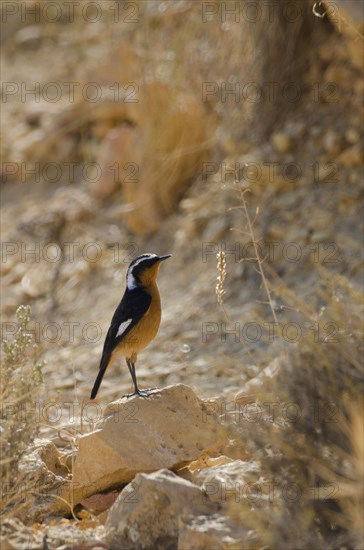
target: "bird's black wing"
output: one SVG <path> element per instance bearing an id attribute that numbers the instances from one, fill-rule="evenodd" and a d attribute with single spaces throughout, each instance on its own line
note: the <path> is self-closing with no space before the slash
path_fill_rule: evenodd
<path id="1" fill-rule="evenodd" d="M 126 339 L 128 334 L 134 326 L 138 323 L 148 310 L 151 302 L 151 298 L 150 294 L 140 289 L 127 290 L 124 295 L 112 318 L 111 322 L 104 344 L 98 375 L 91 393 L 91 399 L 95 398 L 105 372 L 111 357 L 112 352 L 119 343 Z"/>
<path id="2" fill-rule="evenodd" d="M 116 310 L 111 321 L 110 327 L 106 337 L 103 351 L 103 355 L 109 353 L 111 354 L 115 347 L 123 340 L 125 340 L 130 331 L 141 319 L 145 315 L 149 308 L 151 303 L 151 295 L 141 289 L 126 291 L 122 300 Z M 119 328 L 121 330 L 119 336 L 118 334 Z M 125 322 L 124 329 L 121 328 Z M 128 320 L 130 322 L 127 327 Z"/>

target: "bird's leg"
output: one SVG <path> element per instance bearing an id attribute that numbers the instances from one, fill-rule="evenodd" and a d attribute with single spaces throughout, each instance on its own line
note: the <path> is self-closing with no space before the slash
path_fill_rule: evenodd
<path id="1" fill-rule="evenodd" d="M 137 383 L 135 371 L 135 366 L 131 361 L 130 359 L 126 359 L 127 364 L 131 375 L 134 386 L 134 393 L 137 393 L 138 388 Z"/>
<path id="2" fill-rule="evenodd" d="M 126 398 L 137 394 L 138 395 L 142 397 L 148 397 L 149 393 L 138 388 L 135 370 L 135 365 L 130 359 L 126 359 L 127 364 L 133 381 L 134 387 L 134 393 L 130 394 L 126 394 Z"/>

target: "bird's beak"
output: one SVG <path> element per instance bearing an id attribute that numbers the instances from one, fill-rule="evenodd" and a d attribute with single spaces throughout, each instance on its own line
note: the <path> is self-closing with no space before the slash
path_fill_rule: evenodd
<path id="1" fill-rule="evenodd" d="M 160 256 L 159 259 L 160 262 L 165 260 L 171 257 L 171 254 L 167 254 L 169 255 Z"/>

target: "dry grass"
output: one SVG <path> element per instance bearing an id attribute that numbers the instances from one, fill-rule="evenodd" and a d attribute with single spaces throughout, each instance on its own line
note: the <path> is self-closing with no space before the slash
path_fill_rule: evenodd
<path id="1" fill-rule="evenodd" d="M 274 355 L 280 367 L 278 373 L 260 386 L 254 396 L 256 404 L 264 415 L 256 422 L 237 423 L 236 428 L 245 450 L 261 462 L 260 481 L 255 488 L 262 491 L 262 497 L 251 502 L 248 497 L 226 507 L 233 520 L 253 530 L 257 548 L 303 549 L 310 546 L 317 548 L 362 548 L 363 533 L 361 520 L 363 511 L 363 416 L 362 394 L 364 389 L 363 342 L 363 297 L 356 287 L 345 277 L 328 270 L 311 260 L 311 270 L 316 272 L 318 284 L 308 301 L 291 289 L 277 274 L 274 268 L 260 256 L 258 244 L 262 245 L 253 228 L 259 217 L 251 218 L 245 196 L 249 188 L 235 187 L 240 205 L 234 208 L 243 211 L 243 226 L 238 232 L 251 240 L 255 254 L 254 261 L 276 326 L 275 339 L 279 339 L 280 356 Z M 228 320 L 228 304 L 223 302 L 223 286 L 227 273 L 219 252 L 216 292 Z M 293 346 L 283 331 L 290 324 L 299 330 L 299 337 Z M 261 327 L 268 320 L 261 318 Z M 266 349 L 265 354 L 269 356 L 272 352 Z M 290 499 L 289 487 L 294 493 Z"/>
<path id="2" fill-rule="evenodd" d="M 230 511 L 234 517 L 255 531 L 259 547 L 290 549 L 295 548 L 361 548 L 363 499 L 362 442 L 363 419 L 362 394 L 364 387 L 362 321 L 362 299 L 349 281 L 320 268 L 321 286 L 315 297 L 316 303 L 310 304 L 292 291 L 270 269 L 270 277 L 275 293 L 288 307 L 287 311 L 295 310 L 297 324 L 302 328 L 301 339 L 294 345 L 282 342 L 284 355 L 288 360 L 282 361 L 279 373 L 261 388 L 256 403 L 267 413 L 267 404 L 276 404 L 276 414 L 263 416 L 257 423 L 246 423 L 238 428 L 245 445 L 262 464 L 261 479 L 276 489 L 270 503 L 263 499 L 252 507 L 251 503 L 243 500 Z M 289 498 L 288 487 L 293 488 L 294 498 Z M 290 321 L 280 316 L 280 325 Z"/>
<path id="3" fill-rule="evenodd" d="M 347 488 L 346 495 L 342 496 L 341 503 L 344 517 L 348 518 L 349 526 L 354 536 L 354 540 L 357 548 L 364 548 L 364 528 L 363 524 L 364 508 L 364 470 L 364 420 L 363 401 L 361 400 L 356 403 L 352 403 L 349 420 L 346 424 L 345 427 L 349 434 L 351 451 L 348 457 L 348 461 L 351 469 L 351 476 L 347 481 Z M 348 525 L 345 520 L 344 526 Z"/>
<path id="4" fill-rule="evenodd" d="M 2 403 L 1 432 L 0 445 L 2 488 L 1 508 L 5 507 L 10 498 L 14 499 L 19 481 L 19 463 L 38 433 L 39 425 L 36 419 L 37 415 L 35 410 L 37 390 L 42 382 L 42 370 L 43 364 L 39 359 L 39 350 L 33 336 L 29 331 L 28 325 L 30 320 L 31 310 L 29 306 L 20 306 L 15 313 L 18 324 L 18 329 L 11 339 L 3 342 L 1 362 L 0 389 L 0 396 Z"/>
<path id="5" fill-rule="evenodd" d="M 217 265 L 218 273 L 217 282 L 215 290 L 218 304 L 221 306 L 223 305 L 223 297 L 225 293 L 224 284 L 227 272 L 226 271 L 226 254 L 222 251 L 217 252 Z"/>

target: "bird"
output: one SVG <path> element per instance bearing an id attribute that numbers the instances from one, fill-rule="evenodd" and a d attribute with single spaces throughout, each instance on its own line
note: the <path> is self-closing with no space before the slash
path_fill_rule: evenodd
<path id="1" fill-rule="evenodd" d="M 134 393 L 126 395 L 128 396 L 137 395 L 143 397 L 148 397 L 148 391 L 139 389 L 136 376 L 135 367 L 138 353 L 146 347 L 156 336 L 159 328 L 161 317 L 161 305 L 160 296 L 156 280 L 161 262 L 171 257 L 170 254 L 162 256 L 150 253 L 146 253 L 139 256 L 130 263 L 126 276 L 126 287 L 125 292 L 112 318 L 104 343 L 98 374 L 91 392 L 90 399 L 95 399 L 107 367 L 118 358 L 125 358 L 134 386 Z"/>

